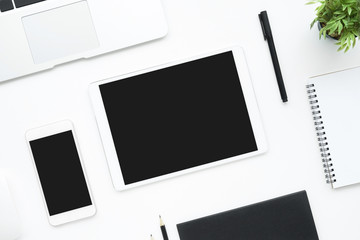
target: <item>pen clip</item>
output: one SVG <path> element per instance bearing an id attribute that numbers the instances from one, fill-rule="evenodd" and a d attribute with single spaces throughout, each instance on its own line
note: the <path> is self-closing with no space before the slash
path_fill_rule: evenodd
<path id="1" fill-rule="evenodd" d="M 262 30 L 264 37 L 265 42 L 267 40 L 267 36 L 264 25 L 262 17 L 262 16 L 261 12 L 260 14 L 258 14 Z"/>

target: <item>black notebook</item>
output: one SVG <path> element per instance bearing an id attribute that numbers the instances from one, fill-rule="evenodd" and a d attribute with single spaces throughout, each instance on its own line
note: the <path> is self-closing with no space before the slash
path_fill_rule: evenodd
<path id="1" fill-rule="evenodd" d="M 232 210 L 220 213 L 186 222 L 177 225 L 178 230 L 181 240 L 319 240 L 307 196 L 305 191 L 299 192 L 273 199 Z"/>

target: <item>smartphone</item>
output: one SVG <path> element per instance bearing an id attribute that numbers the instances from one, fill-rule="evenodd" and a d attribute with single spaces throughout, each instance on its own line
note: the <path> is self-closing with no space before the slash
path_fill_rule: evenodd
<path id="1" fill-rule="evenodd" d="M 49 222 L 51 225 L 55 226 L 92 216 L 96 213 L 96 210 L 82 162 L 79 146 L 77 142 L 73 125 L 71 121 L 66 120 L 35 129 L 30 130 L 26 133 L 26 137 L 37 176 L 46 208 Z"/>

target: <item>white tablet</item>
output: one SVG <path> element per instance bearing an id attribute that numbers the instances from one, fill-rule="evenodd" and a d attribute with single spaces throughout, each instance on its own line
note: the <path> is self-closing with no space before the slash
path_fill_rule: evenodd
<path id="1" fill-rule="evenodd" d="M 244 54 L 241 48 L 234 47 L 128 74 L 93 83 L 90 87 L 90 93 L 98 125 L 115 190 L 122 190 L 161 180 L 202 169 L 211 167 L 263 153 L 266 149 L 266 141 L 255 97 Z"/>

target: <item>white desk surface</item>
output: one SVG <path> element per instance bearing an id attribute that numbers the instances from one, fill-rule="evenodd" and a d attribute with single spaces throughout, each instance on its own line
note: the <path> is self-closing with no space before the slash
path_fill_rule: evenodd
<path id="1" fill-rule="evenodd" d="M 162 239 L 157 215 L 161 214 L 166 224 L 170 240 L 179 239 L 175 224 L 180 222 L 253 203 L 305 189 L 308 195 L 320 239 L 332 240 L 345 239 L 360 239 L 359 225 L 360 221 L 360 184 L 334 190 L 324 182 L 324 175 L 305 88 L 307 77 L 318 74 L 360 65 L 360 45 L 346 54 L 337 52 L 333 40 L 318 41 L 318 29 L 309 30 L 309 25 L 314 17 L 314 6 L 305 6 L 306 1 L 264 0 L 187 0 L 177 1 L 163 0 L 169 26 L 169 34 L 162 39 L 92 59 L 67 64 L 48 71 L 0 84 L 0 173 L 7 176 L 22 223 L 22 240 L 102 239 L 143 240 L 153 234 L 156 240 Z M 114 191 L 88 93 L 88 87 L 91 82 L 225 47 L 231 45 L 241 45 L 245 50 L 270 150 L 263 155 L 122 192 Z M 25 130 L 63 119 L 71 119 L 74 123 L 89 180 L 97 208 L 97 214 L 91 218 L 55 228 L 49 225 L 24 136 Z M 267 44 L 264 40 L 257 13 L 267 9 L 289 99 L 288 103 L 282 104 Z M 356 156 L 356 149 L 349 149 Z"/>

